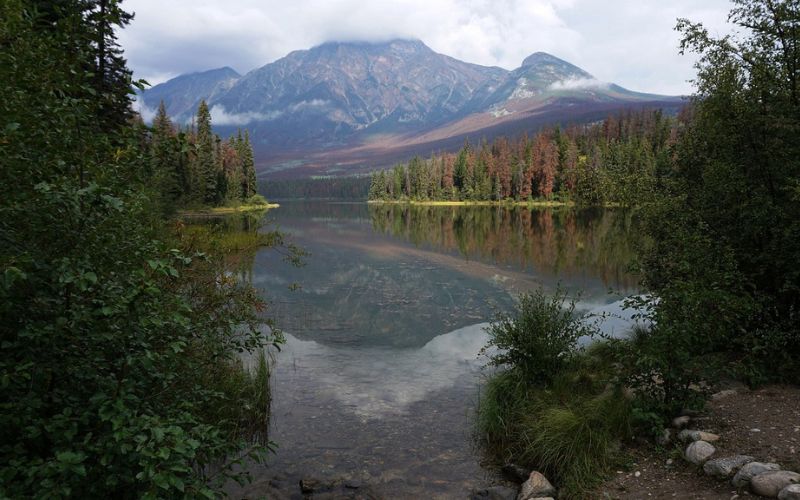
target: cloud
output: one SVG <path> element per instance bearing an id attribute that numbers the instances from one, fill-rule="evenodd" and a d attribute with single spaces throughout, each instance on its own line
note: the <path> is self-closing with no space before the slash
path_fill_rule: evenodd
<path id="1" fill-rule="evenodd" d="M 555 82 L 549 86 L 549 90 L 568 90 L 591 89 L 596 89 L 607 88 L 609 84 L 593 78 L 575 78 L 573 79 L 563 80 Z"/>
<path id="2" fill-rule="evenodd" d="M 213 124 L 222 126 L 229 125 L 241 126 L 246 125 L 252 122 L 260 121 L 260 122 L 273 120 L 281 116 L 284 112 L 280 111 L 274 111 L 266 113 L 253 112 L 235 113 L 230 113 L 221 105 L 217 104 L 212 106 L 210 110 L 211 118 Z"/>
<path id="3" fill-rule="evenodd" d="M 133 110 L 139 114 L 144 122 L 148 124 L 152 122 L 157 112 L 157 110 L 146 105 L 137 95 L 134 99 L 132 105 Z"/>
<path id="4" fill-rule="evenodd" d="M 225 66 L 230 66 L 243 73 L 275 60 L 294 50 L 303 49 L 331 40 L 351 40 L 377 41 L 400 37 L 419 38 L 436 51 L 470 62 L 513 69 L 535 50 L 549 52 L 582 67 L 602 80 L 616 83 L 635 90 L 673 94 L 689 92 L 695 58 L 678 54 L 679 34 L 673 30 L 677 16 L 704 21 L 713 32 L 727 32 L 724 22 L 730 5 L 728 0 L 675 0 L 668 2 L 649 0 L 467 0 L 314 0 L 271 1 L 255 0 L 174 0 L 167 2 L 152 0 L 128 0 L 123 5 L 137 16 L 119 38 L 136 76 L 156 84 L 173 75 Z"/>

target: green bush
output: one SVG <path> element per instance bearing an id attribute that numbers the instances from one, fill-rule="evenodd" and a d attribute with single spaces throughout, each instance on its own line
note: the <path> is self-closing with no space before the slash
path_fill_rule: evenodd
<path id="1" fill-rule="evenodd" d="M 594 330 L 574 315 L 574 301 L 567 303 L 565 291 L 558 289 L 550 298 L 540 289 L 530 294 L 521 294 L 515 315 L 500 313 L 488 329 L 490 340 L 482 352 L 486 353 L 495 348 L 498 350 L 490 355 L 490 365 L 512 369 L 519 372 L 527 383 L 548 385 L 554 376 L 569 366 L 577 351 L 579 337 L 594 335 Z"/>
<path id="2" fill-rule="evenodd" d="M 256 206 L 268 205 L 268 202 L 265 197 L 259 194 L 255 194 L 250 197 L 246 199 L 245 204 L 248 205 L 258 205 Z"/>

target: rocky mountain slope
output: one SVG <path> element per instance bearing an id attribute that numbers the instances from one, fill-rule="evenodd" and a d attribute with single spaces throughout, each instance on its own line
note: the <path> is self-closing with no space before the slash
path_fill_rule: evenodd
<path id="1" fill-rule="evenodd" d="M 242 76 L 228 68 L 181 76 L 145 91 L 141 97 L 146 106 L 154 109 L 163 98 L 172 117 L 182 124 L 188 122 L 202 98 L 208 101 L 215 124 L 222 134 L 239 126 L 250 129 L 261 170 L 283 171 L 286 176 L 320 172 L 338 173 L 369 169 L 406 158 L 410 154 L 452 147 L 470 136 L 475 139 L 530 130 L 552 122 L 583 121 L 602 118 L 614 109 L 643 104 L 665 107 L 679 107 L 679 99 L 638 93 L 597 81 L 588 72 L 549 54 L 538 52 L 528 57 L 513 71 L 467 63 L 435 52 L 419 40 L 393 40 L 385 43 L 331 42 L 306 50 L 299 50 Z"/>

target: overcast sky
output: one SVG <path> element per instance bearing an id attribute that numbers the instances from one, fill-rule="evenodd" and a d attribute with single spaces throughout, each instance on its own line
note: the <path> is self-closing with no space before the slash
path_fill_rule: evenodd
<path id="1" fill-rule="evenodd" d="M 674 95 L 691 93 L 694 57 L 678 55 L 678 35 L 673 29 L 678 16 L 702 22 L 714 33 L 727 34 L 726 16 L 731 4 L 724 0 L 311 0 L 125 0 L 122 6 L 136 14 L 132 24 L 118 36 L 136 76 L 155 84 L 184 73 L 229 66 L 242 74 L 287 55 L 291 50 L 306 49 L 326 41 L 341 40 L 379 41 L 399 37 L 420 39 L 436 51 L 468 62 L 514 69 L 530 52 L 545 51 L 578 65 L 602 81 L 613 82 L 633 90 Z"/>

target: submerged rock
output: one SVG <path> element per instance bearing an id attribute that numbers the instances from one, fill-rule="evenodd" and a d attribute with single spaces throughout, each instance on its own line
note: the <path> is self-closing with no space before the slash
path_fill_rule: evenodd
<path id="1" fill-rule="evenodd" d="M 685 452 L 685 456 L 686 460 L 696 465 L 701 465 L 713 455 L 716 450 L 713 445 L 704 441 L 695 441 L 688 445 Z"/>
<path id="2" fill-rule="evenodd" d="M 530 473 L 528 480 L 523 483 L 521 490 L 516 500 L 533 500 L 539 498 L 552 496 L 556 494 L 556 490 L 543 474 L 536 471 Z"/>
<path id="3" fill-rule="evenodd" d="M 486 497 L 490 500 L 514 500 L 517 495 L 517 491 L 515 489 L 508 487 L 499 485 L 497 486 L 493 486 L 485 490 L 487 494 Z"/>
<path id="4" fill-rule="evenodd" d="M 776 497 L 783 489 L 792 484 L 800 483 L 800 474 L 789 471 L 768 471 L 757 475 L 752 478 L 750 482 L 750 488 L 752 492 L 762 496 L 771 497 Z"/>
<path id="5" fill-rule="evenodd" d="M 776 471 L 780 470 L 780 466 L 778 464 L 774 463 L 750 462 L 742 466 L 740 470 L 736 473 L 731 482 L 734 487 L 741 488 L 748 485 L 753 477 L 762 473 L 770 471 Z"/>
<path id="6" fill-rule="evenodd" d="M 748 463 L 752 462 L 756 459 L 750 456 L 742 455 L 735 455 L 737 456 L 724 457 L 708 461 L 704 464 L 703 469 L 706 474 L 715 477 L 725 479 L 734 475 L 740 468 Z"/>

